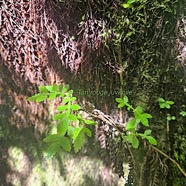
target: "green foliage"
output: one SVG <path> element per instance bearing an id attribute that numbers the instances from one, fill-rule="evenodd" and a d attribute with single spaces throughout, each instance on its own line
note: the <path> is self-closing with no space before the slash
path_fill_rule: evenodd
<path id="1" fill-rule="evenodd" d="M 76 101 L 76 97 L 73 96 L 73 91 L 69 89 L 69 85 L 64 86 L 60 85 L 58 86 L 54 84 L 53 86 L 41 86 L 39 87 L 40 93 L 36 94 L 31 97 L 28 98 L 29 101 L 33 101 L 40 102 L 46 100 L 46 99 L 53 100 L 57 97 L 61 97 L 63 103 L 59 106 L 57 108 L 58 113 L 53 116 L 53 119 L 59 121 L 57 127 L 57 134 L 51 134 L 45 137 L 43 141 L 49 144 L 49 149 L 48 147 L 47 154 L 48 152 L 47 158 L 50 158 L 54 156 L 61 148 L 66 151 L 70 152 L 73 146 L 75 152 L 77 153 L 82 147 L 85 142 L 86 138 L 86 136 L 91 137 L 92 135 L 91 131 L 84 125 L 94 125 L 95 123 L 94 121 L 90 120 L 84 119 L 79 112 L 81 109 L 80 105 L 76 103 L 73 102 Z"/>
<path id="2" fill-rule="evenodd" d="M 165 108 L 170 109 L 171 107 L 172 104 L 173 106 L 174 102 L 172 101 L 166 100 L 162 98 L 158 98 L 158 100 L 160 108 L 164 109 Z"/>
<path id="3" fill-rule="evenodd" d="M 139 133 L 138 134 L 137 129 L 140 123 L 146 127 L 149 126 L 149 119 L 153 116 L 148 113 L 143 112 L 143 108 L 140 106 L 138 106 L 135 108 L 130 104 L 127 96 L 122 97 L 124 98 L 116 98 L 116 102 L 118 103 L 118 108 L 125 107 L 123 106 L 127 107 L 127 110 L 132 110 L 134 115 L 134 118 L 133 118 L 127 122 L 126 127 L 126 136 L 124 136 L 124 139 L 130 143 L 132 144 L 133 148 L 138 148 L 139 146 L 139 141 L 138 137 L 141 137 L 142 139 L 146 139 L 149 143 L 153 145 L 157 145 L 157 143 L 156 139 L 151 136 L 151 130 L 145 130 L 145 132 L 143 133 Z"/>

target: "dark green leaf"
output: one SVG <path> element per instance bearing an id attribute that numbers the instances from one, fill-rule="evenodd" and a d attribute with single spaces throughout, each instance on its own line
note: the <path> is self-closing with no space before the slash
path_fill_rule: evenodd
<path id="1" fill-rule="evenodd" d="M 47 154 L 46 158 L 49 159 L 53 157 L 60 149 L 60 145 L 59 141 L 55 141 L 57 142 L 52 143 L 47 150 Z"/>
<path id="2" fill-rule="evenodd" d="M 81 130 L 81 132 L 86 133 L 87 136 L 91 137 L 92 136 L 92 132 L 90 131 L 91 130 L 85 127 Z"/>
<path id="3" fill-rule="evenodd" d="M 75 111 L 79 110 L 80 109 L 82 108 L 77 104 L 73 104 L 72 106 L 71 104 L 71 109 Z"/>
<path id="4" fill-rule="evenodd" d="M 57 140 L 58 140 L 59 136 L 58 134 L 53 134 L 51 135 L 50 135 L 44 138 L 43 141 L 48 143 L 49 142 L 53 142 Z"/>
<path id="5" fill-rule="evenodd" d="M 70 140 L 66 137 L 61 137 L 60 141 L 60 145 L 65 151 L 70 152 L 71 150 L 71 144 Z"/>
<path id="6" fill-rule="evenodd" d="M 65 118 L 63 118 L 63 120 L 62 118 L 57 126 L 57 133 L 62 136 L 64 136 L 66 133 L 69 125 L 69 121 Z"/>

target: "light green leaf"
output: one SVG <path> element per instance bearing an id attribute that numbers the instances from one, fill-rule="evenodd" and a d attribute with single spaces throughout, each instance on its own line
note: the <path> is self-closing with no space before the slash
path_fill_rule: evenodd
<path id="1" fill-rule="evenodd" d="M 175 103 L 172 101 L 166 101 L 167 104 L 172 105 Z"/>
<path id="2" fill-rule="evenodd" d="M 73 134 L 75 129 L 76 128 L 72 126 L 68 126 L 68 135 L 72 137 L 73 139 Z"/>
<path id="3" fill-rule="evenodd" d="M 45 86 L 45 87 L 49 92 L 53 92 L 53 86 Z"/>
<path id="4" fill-rule="evenodd" d="M 119 103 L 118 106 L 118 108 L 121 108 L 125 106 L 125 103 Z"/>
<path id="5" fill-rule="evenodd" d="M 152 118 L 152 115 L 147 113 L 144 113 L 140 116 L 147 118 Z"/>
<path id="6" fill-rule="evenodd" d="M 79 133 L 75 140 L 74 141 L 74 149 L 76 153 L 80 150 L 81 150 L 81 149 L 85 142 L 85 137 L 83 132 L 79 132 Z"/>
<path id="7" fill-rule="evenodd" d="M 85 120 L 87 119 L 83 120 L 84 122 L 85 123 L 89 125 L 95 125 L 96 123 L 95 122 L 91 120 Z"/>
<path id="8" fill-rule="evenodd" d="M 121 98 L 117 98 L 115 99 L 117 103 L 124 103 L 123 99 Z"/>
<path id="9" fill-rule="evenodd" d="M 72 102 L 76 100 L 78 98 L 74 97 L 71 97 L 70 100 Z"/>
<path id="10" fill-rule="evenodd" d="M 60 141 L 60 145 L 65 151 L 70 152 L 71 150 L 71 144 L 70 140 L 66 137 L 61 137 Z"/>
<path id="11" fill-rule="evenodd" d="M 35 100 L 41 96 L 41 94 L 39 93 L 37 94 L 36 94 L 32 96 L 27 99 L 29 101 L 37 101 Z"/>
<path id="12" fill-rule="evenodd" d="M 174 116 L 172 116 L 172 120 L 176 120 L 176 117 Z"/>
<path id="13" fill-rule="evenodd" d="M 74 129 L 72 139 L 75 141 L 77 137 L 83 128 L 84 127 L 78 127 Z"/>
<path id="14" fill-rule="evenodd" d="M 123 100 L 125 104 L 128 103 L 128 98 L 129 97 L 125 96 L 124 95 Z"/>
<path id="15" fill-rule="evenodd" d="M 137 1 L 138 0 L 128 0 L 127 3 L 127 4 L 131 4 Z"/>
<path id="16" fill-rule="evenodd" d="M 43 139 L 43 141 L 48 143 L 49 142 L 53 142 L 57 140 L 59 139 L 57 138 L 61 137 L 57 134 L 51 134 L 53 135 L 49 135 Z"/>
<path id="17" fill-rule="evenodd" d="M 186 115 L 186 111 L 181 111 L 180 114 L 181 116 L 185 117 Z"/>
<path id="18" fill-rule="evenodd" d="M 170 109 L 170 105 L 166 102 L 165 103 L 165 107 L 168 109 Z"/>
<path id="19" fill-rule="evenodd" d="M 67 116 L 67 113 L 63 113 L 59 114 L 54 115 L 53 119 L 54 117 L 54 120 L 58 120 L 63 118 L 63 117 Z"/>
<path id="20" fill-rule="evenodd" d="M 147 136 L 151 134 L 152 130 L 148 129 L 149 130 L 145 130 L 144 135 Z"/>
<path id="21" fill-rule="evenodd" d="M 63 118 L 63 120 L 62 118 L 57 126 L 57 133 L 62 136 L 64 136 L 66 134 L 69 124 L 69 120 L 68 122 L 67 118 Z"/>
<path id="22" fill-rule="evenodd" d="M 131 119 L 127 122 L 126 127 L 127 132 L 129 130 L 135 130 L 136 123 L 136 119 L 134 118 L 132 119 Z"/>
<path id="23" fill-rule="evenodd" d="M 166 101 L 162 98 L 158 98 L 158 102 L 160 103 L 164 103 Z"/>
<path id="24" fill-rule="evenodd" d="M 58 106 L 57 109 L 59 111 L 63 111 L 68 109 L 68 106 L 66 105 L 60 105 L 62 106 Z"/>
<path id="25" fill-rule="evenodd" d="M 157 145 L 157 142 L 155 138 L 151 136 L 146 136 L 146 138 L 149 142 L 149 143 L 153 145 Z"/>
<path id="26" fill-rule="evenodd" d="M 36 100 L 36 102 L 41 102 L 47 99 L 47 95 L 45 95 L 41 94 Z"/>
<path id="27" fill-rule="evenodd" d="M 85 127 L 81 130 L 81 132 L 86 133 L 87 136 L 91 137 L 92 136 L 92 132 L 90 131 L 91 130 Z"/>
<path id="28" fill-rule="evenodd" d="M 148 119 L 145 117 L 143 117 L 143 113 L 140 117 L 140 119 L 141 123 L 145 126 L 149 126 Z"/>
<path id="29" fill-rule="evenodd" d="M 55 83 L 52 87 L 53 92 L 58 92 L 59 90 L 59 88 Z"/>
<path id="30" fill-rule="evenodd" d="M 80 109 L 82 108 L 77 104 L 73 104 L 72 106 L 71 104 L 71 109 L 75 111 L 79 110 Z"/>
<path id="31" fill-rule="evenodd" d="M 127 3 L 123 3 L 122 6 L 125 8 L 129 8 L 131 5 Z"/>
<path id="32" fill-rule="evenodd" d="M 61 101 L 65 104 L 70 101 L 70 98 L 68 97 L 66 97 Z"/>
<path id="33" fill-rule="evenodd" d="M 139 146 L 139 141 L 137 137 L 135 136 L 133 136 L 132 140 L 132 144 L 133 148 L 137 149 Z"/>
<path id="34" fill-rule="evenodd" d="M 49 98 L 49 100 L 52 100 L 56 98 L 57 96 L 57 94 L 55 93 L 50 93 Z"/>
<path id="35" fill-rule="evenodd" d="M 167 116 L 167 120 L 170 121 L 172 120 L 171 116 Z"/>
<path id="36" fill-rule="evenodd" d="M 40 86 L 39 88 L 40 92 L 44 93 L 48 93 L 48 91 L 45 86 Z"/>
<path id="37" fill-rule="evenodd" d="M 69 120 L 76 121 L 77 120 L 77 116 L 73 114 L 71 114 L 68 116 Z"/>
<path id="38" fill-rule="evenodd" d="M 134 110 L 134 114 L 137 113 L 137 114 L 141 114 L 143 112 L 143 108 L 141 106 L 137 106 Z"/>

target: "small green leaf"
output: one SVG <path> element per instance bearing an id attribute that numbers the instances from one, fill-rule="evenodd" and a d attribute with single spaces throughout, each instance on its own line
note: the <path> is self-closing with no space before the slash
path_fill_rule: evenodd
<path id="1" fill-rule="evenodd" d="M 63 118 L 63 117 L 67 116 L 67 113 L 61 113 L 63 114 L 58 114 L 54 115 L 53 119 L 54 117 L 54 120 L 58 120 Z"/>
<path id="2" fill-rule="evenodd" d="M 132 144 L 133 148 L 137 149 L 139 146 L 139 141 L 137 137 L 135 136 L 133 136 L 132 140 Z"/>
<path id="3" fill-rule="evenodd" d="M 149 142 L 149 143 L 153 145 L 157 145 L 157 142 L 155 138 L 151 136 L 146 136 L 146 138 Z"/>
<path id="4" fill-rule="evenodd" d="M 167 104 L 172 105 L 175 103 L 172 101 L 166 101 Z"/>
<path id="5" fill-rule="evenodd" d="M 79 110 L 80 109 L 82 108 L 77 104 L 73 104 L 72 106 L 71 104 L 71 109 L 75 111 Z"/>
<path id="6" fill-rule="evenodd" d="M 119 98 L 117 98 L 115 99 L 117 103 L 124 103 L 123 99 Z"/>
<path id="7" fill-rule="evenodd" d="M 143 117 L 148 118 L 152 118 L 152 115 L 147 113 L 143 113 L 142 116 Z"/>
<path id="8" fill-rule="evenodd" d="M 162 98 L 158 98 L 158 102 L 160 103 L 164 103 L 166 101 Z"/>
<path id="9" fill-rule="evenodd" d="M 165 108 L 170 109 L 170 105 L 169 104 L 165 102 Z"/>
<path id="10" fill-rule="evenodd" d="M 59 90 L 59 88 L 55 83 L 52 87 L 53 92 L 58 92 Z"/>
<path id="11" fill-rule="evenodd" d="M 53 134 L 51 135 L 50 135 L 44 138 L 43 141 L 48 143 L 49 142 L 53 142 L 57 140 L 58 140 L 59 136 L 58 134 Z"/>
<path id="12" fill-rule="evenodd" d="M 122 6 L 125 8 L 129 8 L 131 5 L 127 3 L 123 3 Z"/>
<path id="13" fill-rule="evenodd" d="M 45 95 L 41 94 L 36 100 L 36 102 L 41 102 L 45 100 L 46 98 L 47 100 L 47 95 Z"/>
<path id="14" fill-rule="evenodd" d="M 76 100 L 78 98 L 74 97 L 71 97 L 70 100 L 72 102 Z"/>
<path id="15" fill-rule="evenodd" d="M 95 122 L 91 120 L 85 120 L 87 119 L 83 120 L 84 122 L 85 123 L 89 125 L 95 125 L 96 123 Z"/>
<path id="16" fill-rule="evenodd" d="M 141 114 L 143 112 L 143 108 L 141 106 L 137 106 L 134 110 L 134 114 L 137 113 L 137 114 Z"/>
<path id="17" fill-rule="evenodd" d="M 72 137 L 73 137 L 73 132 L 74 134 L 75 127 L 71 126 L 68 126 L 68 135 Z"/>
<path id="18" fill-rule="evenodd" d="M 75 121 L 77 120 L 77 116 L 73 114 L 70 114 L 68 117 L 70 120 Z"/>
<path id="19" fill-rule="evenodd" d="M 123 100 L 125 104 L 128 103 L 128 98 L 129 97 L 125 96 L 124 95 Z"/>
<path id="20" fill-rule="evenodd" d="M 56 98 L 57 96 L 57 94 L 55 93 L 50 93 L 49 98 L 49 100 L 52 100 Z"/>
<path id="21" fill-rule="evenodd" d="M 181 111 L 180 114 L 181 116 L 185 117 L 186 115 L 186 111 Z"/>
<path id="22" fill-rule="evenodd" d="M 158 104 L 160 105 L 160 109 L 161 107 L 162 109 L 166 107 L 166 105 L 167 104 L 163 103 Z"/>
<path id="23" fill-rule="evenodd" d="M 131 4 L 137 1 L 138 0 L 128 0 L 127 3 L 130 4 Z"/>
<path id="24" fill-rule="evenodd" d="M 136 123 L 136 119 L 134 117 L 133 119 L 129 120 L 126 125 L 126 129 L 127 131 L 130 130 L 135 130 Z"/>
<path id="25" fill-rule="evenodd" d="M 71 150 L 71 144 L 70 140 L 66 137 L 61 137 L 60 141 L 60 145 L 65 151 L 70 152 Z"/>
<path id="26" fill-rule="evenodd" d="M 76 153 L 80 150 L 85 142 L 85 137 L 83 132 L 80 132 L 74 141 L 74 149 Z"/>
<path id="27" fill-rule="evenodd" d="M 75 140 L 76 140 L 77 137 L 83 128 L 84 127 L 79 127 L 75 128 L 73 132 L 73 136 L 72 139 Z"/>
<path id="28" fill-rule="evenodd" d="M 50 159 L 51 158 L 60 150 L 60 146 L 59 141 L 57 141 L 53 143 L 48 147 L 47 152 L 47 154 L 46 159 Z"/>
<path id="29" fill-rule="evenodd" d="M 121 108 L 125 106 L 125 103 L 119 103 L 118 106 L 118 108 Z"/>
<path id="30" fill-rule="evenodd" d="M 53 92 L 53 86 L 45 86 L 45 87 L 49 92 Z"/>
<path id="31" fill-rule="evenodd" d="M 85 127 L 81 130 L 81 132 L 86 133 L 87 136 L 91 137 L 92 136 L 92 132 L 90 131 L 91 130 Z"/>
<path id="32" fill-rule="evenodd" d="M 65 104 L 70 101 L 70 98 L 68 97 L 66 97 L 61 101 Z"/>
<path id="33" fill-rule="evenodd" d="M 167 116 L 167 120 L 170 121 L 172 120 L 171 116 Z"/>
<path id="34" fill-rule="evenodd" d="M 69 120 L 68 122 L 67 118 L 63 118 L 63 120 L 62 118 L 57 126 L 57 133 L 62 136 L 64 136 L 66 134 L 69 124 Z"/>
<path id="35" fill-rule="evenodd" d="M 145 130 L 144 135 L 147 136 L 151 134 L 152 130 L 148 129 L 149 130 Z"/>
<path id="36" fill-rule="evenodd" d="M 149 120 L 145 117 L 143 117 L 143 113 L 140 118 L 141 123 L 145 126 L 149 126 L 148 121 Z"/>
<path id="37" fill-rule="evenodd" d="M 172 120 L 176 120 L 176 117 L 174 116 L 172 116 Z"/>
<path id="38" fill-rule="evenodd" d="M 36 101 L 36 99 L 40 97 L 41 94 L 39 93 L 37 94 L 36 94 L 32 96 L 27 99 L 29 101 Z"/>
<path id="39" fill-rule="evenodd" d="M 44 93 L 48 93 L 48 91 L 45 86 L 40 86 L 39 88 L 40 92 Z"/>
<path id="40" fill-rule="evenodd" d="M 57 109 L 59 111 L 63 111 L 68 109 L 68 106 L 66 105 L 60 105 L 62 106 L 58 106 Z"/>

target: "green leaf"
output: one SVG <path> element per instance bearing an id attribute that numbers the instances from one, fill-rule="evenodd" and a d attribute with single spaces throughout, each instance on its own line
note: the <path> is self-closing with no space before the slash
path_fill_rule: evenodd
<path id="1" fill-rule="evenodd" d="M 66 137 L 61 137 L 60 141 L 60 145 L 65 151 L 70 152 L 71 150 L 71 144 L 70 140 Z"/>
<path id="2" fill-rule="evenodd" d="M 124 95 L 123 100 L 125 104 L 128 103 L 128 98 L 129 97 L 125 96 Z"/>
<path id="3" fill-rule="evenodd" d="M 136 124 L 136 119 L 134 118 L 130 120 L 129 120 L 126 125 L 126 129 L 127 131 L 130 130 L 135 130 L 135 127 L 137 123 Z"/>
<path id="4" fill-rule="evenodd" d="M 81 149 L 85 142 L 85 137 L 83 132 L 81 131 L 80 131 L 74 141 L 74 149 L 76 153 Z"/>
<path id="5" fill-rule="evenodd" d="M 72 139 L 75 140 L 76 140 L 76 139 L 83 128 L 84 127 L 78 127 L 74 129 Z"/>
<path id="6" fill-rule="evenodd" d="M 162 98 L 158 98 L 158 102 L 160 103 L 164 103 L 166 101 Z"/>
<path id="7" fill-rule="evenodd" d="M 172 120 L 176 120 L 176 117 L 174 116 L 172 116 Z"/>
<path id="8" fill-rule="evenodd" d="M 139 146 L 139 141 L 137 137 L 135 136 L 133 136 L 132 140 L 132 144 L 133 148 L 137 149 Z"/>
<path id="9" fill-rule="evenodd" d="M 70 98 L 68 97 L 65 97 L 62 101 L 65 105 L 68 101 L 69 103 Z"/>
<path id="10" fill-rule="evenodd" d="M 118 103 L 118 108 L 121 108 L 125 106 L 125 103 L 120 103 L 119 105 Z"/>
<path id="11" fill-rule="evenodd" d="M 172 105 L 175 103 L 172 101 L 166 101 L 167 104 Z"/>
<path id="12" fill-rule="evenodd" d="M 45 87 L 49 92 L 53 92 L 53 86 L 45 86 Z"/>
<path id="13" fill-rule="evenodd" d="M 56 98 L 57 96 L 57 94 L 55 93 L 50 93 L 49 98 L 49 100 L 52 100 Z"/>
<path id="14" fill-rule="evenodd" d="M 166 107 L 166 103 L 160 103 L 159 106 L 160 104 L 160 108 L 165 108 Z"/>
<path id="15" fill-rule="evenodd" d="M 58 106 L 57 109 L 59 111 L 63 111 L 68 109 L 68 106 L 66 105 L 60 105 L 62 106 Z"/>
<path id="16" fill-rule="evenodd" d="M 39 93 L 37 94 L 36 94 L 32 96 L 27 99 L 29 101 L 36 101 L 37 98 L 40 97 L 41 94 Z"/>
<path id="17" fill-rule="evenodd" d="M 76 121 L 77 120 L 77 116 L 73 114 L 71 114 L 68 116 L 69 120 Z"/>
<path id="18" fill-rule="evenodd" d="M 76 128 L 72 126 L 68 126 L 68 136 L 71 136 L 73 139 L 73 134 L 75 129 Z"/>
<path id="19" fill-rule="evenodd" d="M 142 116 L 143 117 L 148 118 L 152 118 L 152 115 L 147 113 L 143 113 Z"/>
<path id="20" fill-rule="evenodd" d="M 52 87 L 53 92 L 58 92 L 59 90 L 59 88 L 55 83 Z"/>
<path id="21" fill-rule="evenodd" d="M 122 6 L 125 8 L 129 8 L 131 5 L 127 3 L 123 3 Z"/>
<path id="22" fill-rule="evenodd" d="M 121 98 L 117 98 L 115 99 L 117 103 L 124 103 L 123 99 Z"/>
<path id="23" fill-rule="evenodd" d="M 165 107 L 168 109 L 170 109 L 170 105 L 166 102 L 165 103 Z"/>
<path id="24" fill-rule="evenodd" d="M 131 4 L 137 1 L 138 0 L 128 0 L 127 3 L 127 4 Z"/>
<path id="25" fill-rule="evenodd" d="M 151 136 L 146 136 L 146 138 L 149 142 L 149 143 L 153 145 L 157 145 L 157 142 L 155 138 Z"/>
<path id="26" fill-rule="evenodd" d="M 145 126 L 149 126 L 148 121 L 148 119 L 147 118 L 142 115 L 144 114 L 140 115 L 140 119 L 141 123 Z"/>
<path id="27" fill-rule="evenodd" d="M 141 106 L 137 106 L 134 110 L 134 114 L 137 113 L 137 114 L 141 114 L 143 112 L 143 108 Z"/>
<path id="28" fill-rule="evenodd" d="M 145 130 L 144 135 L 147 136 L 151 134 L 152 130 L 148 129 L 149 130 Z"/>
<path id="29" fill-rule="evenodd" d="M 181 111 L 180 114 L 181 116 L 185 117 L 186 115 L 186 111 Z"/>
<path id="30" fill-rule="evenodd" d="M 59 141 L 57 141 L 53 143 L 48 147 L 47 152 L 47 154 L 46 159 L 50 159 L 51 158 L 60 150 L 60 146 Z"/>
<path id="31" fill-rule="evenodd" d="M 57 140 L 59 139 L 57 138 L 61 137 L 57 134 L 51 134 L 53 135 L 49 135 L 43 139 L 43 141 L 49 143 L 49 142 L 53 142 Z"/>
<path id="32" fill-rule="evenodd" d="M 92 136 L 92 132 L 90 131 L 91 130 L 85 127 L 81 130 L 81 132 L 86 133 L 87 136 L 91 137 Z"/>
<path id="33" fill-rule="evenodd" d="M 167 116 L 167 120 L 170 121 L 172 120 L 171 116 Z"/>
<path id="34" fill-rule="evenodd" d="M 82 108 L 77 104 L 73 104 L 72 106 L 71 104 L 71 109 L 75 111 L 79 110 L 80 109 Z"/>
<path id="35" fill-rule="evenodd" d="M 67 116 L 67 113 L 63 113 L 59 114 L 54 115 L 53 119 L 54 117 L 54 120 L 58 120 L 63 118 L 63 117 Z"/>
<path id="36" fill-rule="evenodd" d="M 39 88 L 40 92 L 44 93 L 48 93 L 48 91 L 45 86 L 40 86 Z"/>
<path id="37" fill-rule="evenodd" d="M 47 100 L 47 95 L 40 94 L 40 95 L 36 100 L 36 102 L 41 102 L 45 100 L 46 98 Z"/>
<path id="38" fill-rule="evenodd" d="M 70 100 L 72 102 L 76 100 L 78 98 L 74 97 L 71 97 Z"/>
<path id="39" fill-rule="evenodd" d="M 85 120 L 87 119 L 83 120 L 84 122 L 85 123 L 89 125 L 95 125 L 96 123 L 95 122 L 91 120 Z"/>
<path id="40" fill-rule="evenodd" d="M 62 136 L 64 136 L 66 134 L 69 124 L 69 120 L 68 122 L 67 118 L 63 118 L 63 120 L 62 118 L 57 126 L 57 133 Z"/>

